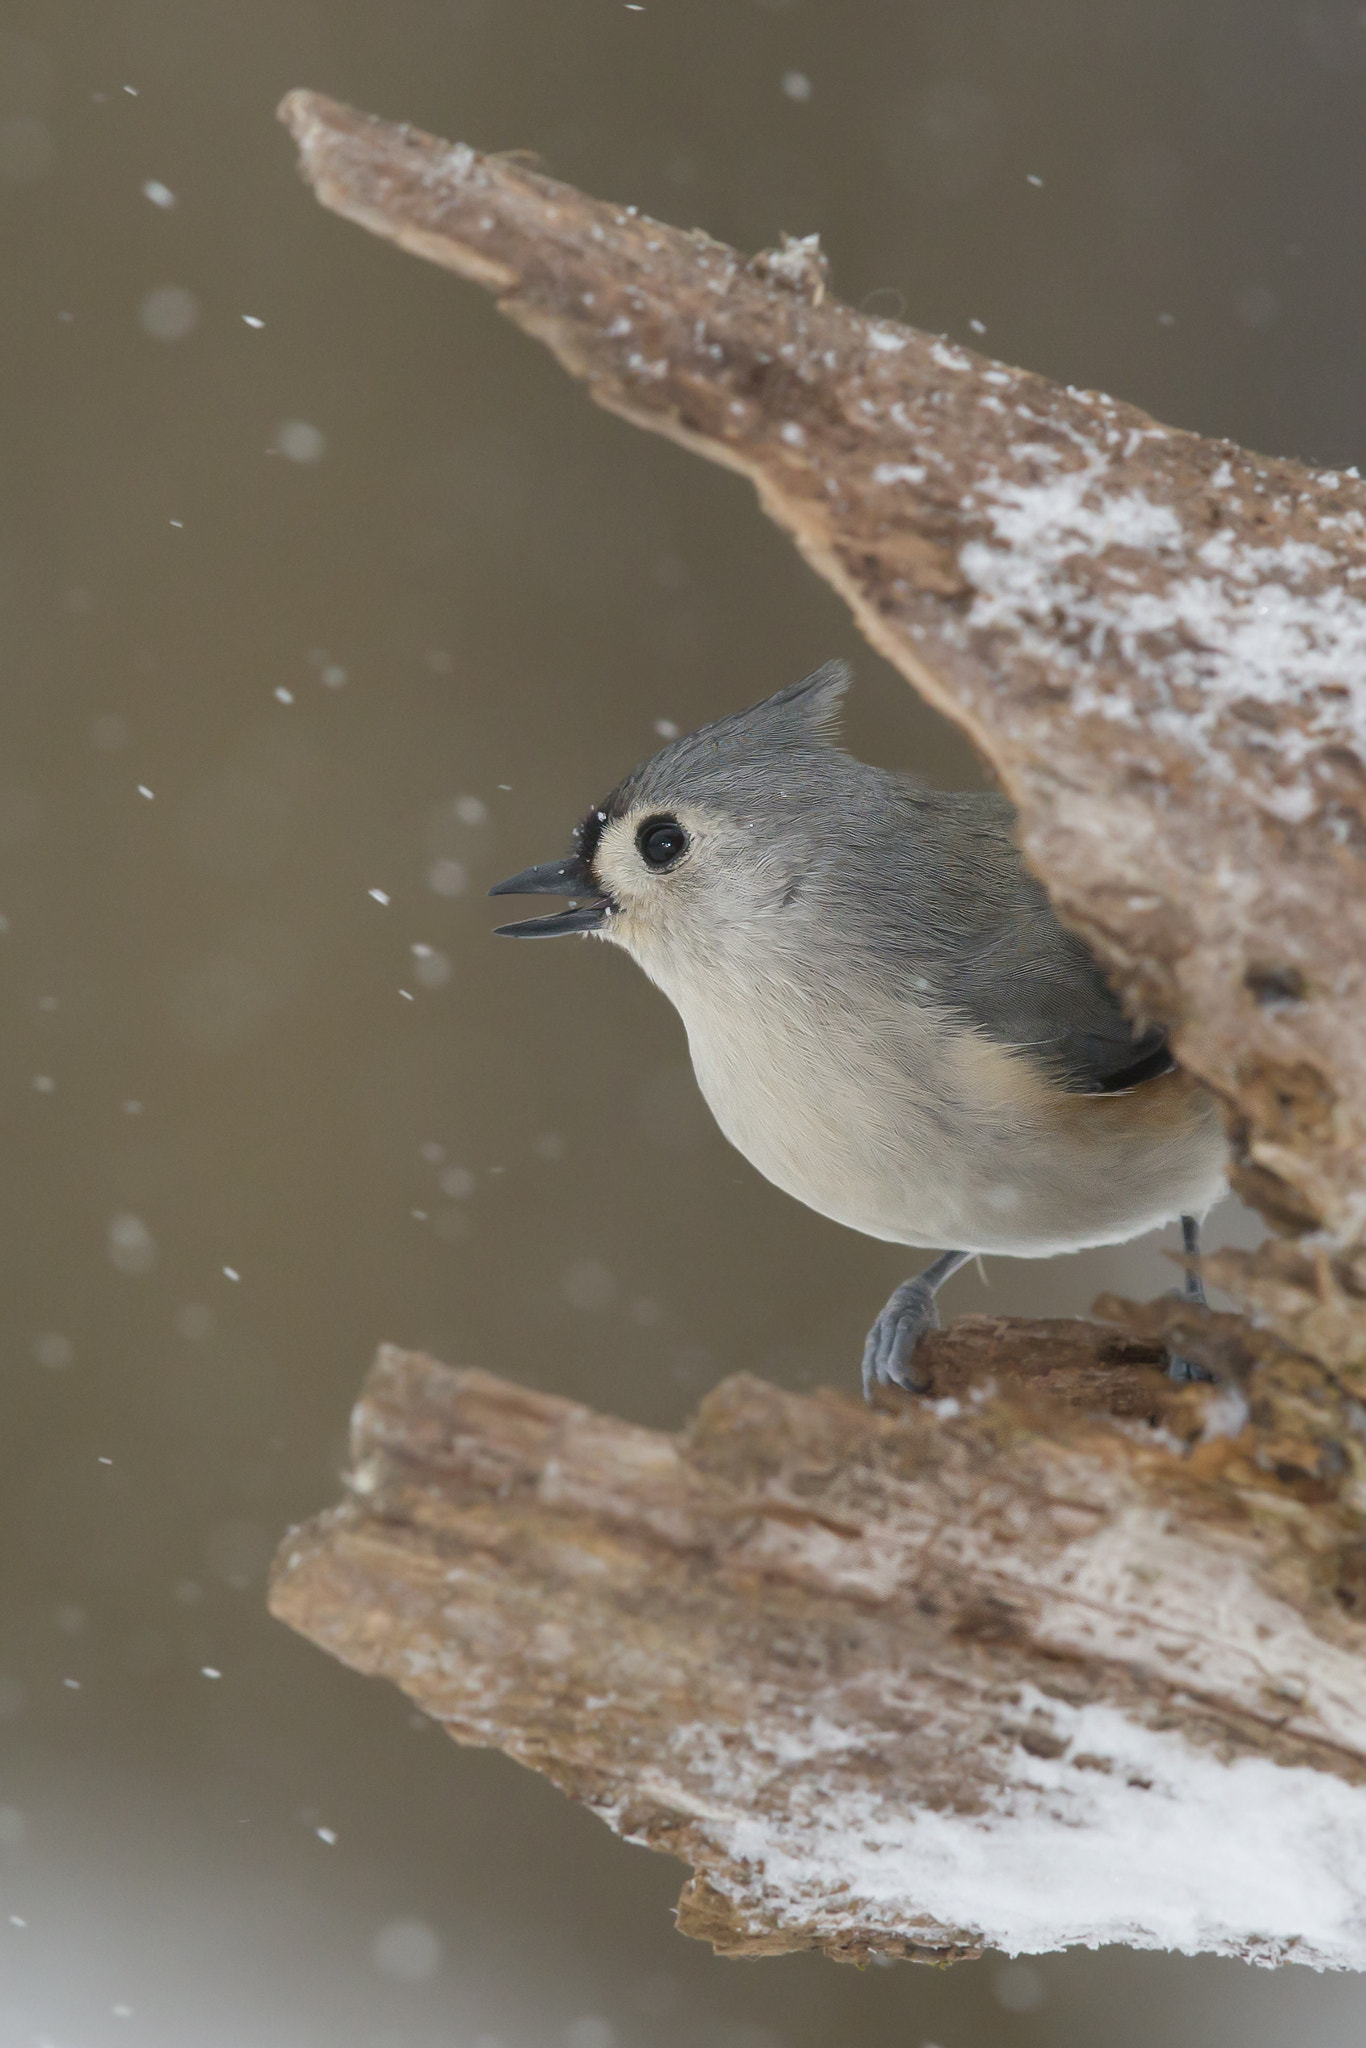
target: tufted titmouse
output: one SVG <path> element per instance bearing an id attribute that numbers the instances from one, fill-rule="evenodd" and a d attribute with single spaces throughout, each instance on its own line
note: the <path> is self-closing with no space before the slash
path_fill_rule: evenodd
<path id="1" fill-rule="evenodd" d="M 677 740 L 634 771 L 576 829 L 574 854 L 502 881 L 490 894 L 554 894 L 579 899 L 565 910 L 500 928 L 511 936 L 589 933 L 623 945 L 681 1012 L 699 1085 L 724 1134 L 765 1176 L 818 1211 L 879 1239 L 949 1249 L 894 1293 L 869 1333 L 862 1362 L 865 1390 L 889 1381 L 915 1391 L 913 1353 L 920 1334 L 937 1325 L 936 1289 L 979 1251 L 1038 1257 L 1126 1240 L 1180 1215 L 1188 1255 L 1198 1250 L 1197 1219 L 1224 1189 L 1227 1141 L 1213 1097 L 1174 1065 L 1161 1030 L 1133 1028 L 1082 940 L 1062 926 L 1014 843 L 1014 809 L 1002 795 L 936 791 L 917 779 L 855 761 L 830 736 L 850 672 L 835 661 L 765 701 Z"/>

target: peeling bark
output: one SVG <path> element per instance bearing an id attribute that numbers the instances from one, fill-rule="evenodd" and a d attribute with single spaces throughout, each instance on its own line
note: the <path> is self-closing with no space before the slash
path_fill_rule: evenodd
<path id="1" fill-rule="evenodd" d="M 590 1803 L 621 1831 L 693 1862 L 679 1924 L 738 1954 L 812 1945 L 846 1958 L 1114 1940 L 1366 1968 L 1366 1029 L 1366 484 L 1167 428 L 1112 398 L 1060 386 L 835 301 L 814 239 L 745 259 L 722 245 L 589 198 L 528 168 L 294 92 L 281 108 L 323 204 L 482 285 L 609 408 L 743 473 L 884 655 L 972 737 L 1019 808 L 1022 845 L 1064 918 L 1085 934 L 1138 1015 L 1168 1025 L 1182 1063 L 1221 1097 L 1234 1141 L 1237 1183 L 1282 1237 L 1206 1263 L 1243 1313 L 1201 1319 L 1183 1302 L 1097 1304 L 1108 1324 L 962 1321 L 927 1344 L 931 1397 L 871 1413 L 838 1394 L 799 1399 L 743 1378 L 717 1389 L 684 1439 L 664 1438 L 474 1373 L 385 1352 L 360 1404 L 351 1500 L 289 1541 L 276 1564 L 274 1610 L 354 1665 L 392 1677 L 463 1740 L 498 1743 Z M 1167 1340 L 1220 1373 L 1219 1388 L 1174 1390 L 1157 1367 Z"/>

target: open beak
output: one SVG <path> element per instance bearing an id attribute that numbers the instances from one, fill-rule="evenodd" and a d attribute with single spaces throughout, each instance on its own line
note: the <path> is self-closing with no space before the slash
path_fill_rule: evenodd
<path id="1" fill-rule="evenodd" d="M 497 928 L 495 935 L 534 937 L 593 932 L 602 929 L 611 908 L 610 899 L 601 895 L 586 863 L 578 855 L 533 867 L 491 887 L 489 896 L 550 894 L 593 899 L 549 915 L 527 919 Z"/>

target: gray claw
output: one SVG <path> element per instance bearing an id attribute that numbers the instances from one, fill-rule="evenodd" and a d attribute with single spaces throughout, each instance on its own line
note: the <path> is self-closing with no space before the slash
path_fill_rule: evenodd
<path id="1" fill-rule="evenodd" d="M 1167 1376 L 1177 1382 L 1217 1383 L 1216 1375 L 1200 1364 L 1174 1353 L 1170 1353 L 1167 1371 Z"/>
<path id="2" fill-rule="evenodd" d="M 933 1290 L 920 1279 L 912 1279 L 896 1289 L 870 1331 L 864 1349 L 862 1370 L 865 1399 L 871 1399 L 875 1386 L 892 1384 L 912 1393 L 925 1393 L 929 1382 L 918 1382 L 911 1371 L 911 1363 L 918 1341 L 925 1332 L 941 1326 Z"/>

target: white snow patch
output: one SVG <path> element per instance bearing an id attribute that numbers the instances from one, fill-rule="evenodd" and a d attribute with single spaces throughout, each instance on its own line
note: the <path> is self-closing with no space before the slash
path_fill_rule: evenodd
<path id="1" fill-rule="evenodd" d="M 1202 1433 L 1203 1441 L 1224 1437 L 1233 1438 L 1241 1434 L 1249 1419 L 1250 1410 L 1246 1398 L 1237 1386 L 1230 1382 L 1218 1387 L 1207 1402 Z"/>
<path id="2" fill-rule="evenodd" d="M 815 288 L 824 282 L 824 263 L 818 232 L 802 237 L 784 234 L 779 249 L 764 251 L 764 267 L 768 274 L 799 288 Z"/>
<path id="3" fill-rule="evenodd" d="M 924 481 L 927 473 L 923 465 L 909 464 L 879 463 L 873 471 L 873 483 L 882 486 L 891 486 L 899 483 L 918 484 Z"/>
<path id="4" fill-rule="evenodd" d="M 1322 801 L 1309 776 L 1288 779 L 1319 747 L 1344 742 L 1366 752 L 1366 600 L 1342 584 L 1310 586 L 1336 566 L 1330 551 L 1296 539 L 1262 546 L 1221 531 L 1195 545 L 1175 510 L 1132 488 L 1106 488 L 1106 457 L 1093 449 L 1078 467 L 1038 482 L 1020 483 L 995 477 L 977 489 L 991 528 L 991 539 L 973 539 L 960 550 L 959 564 L 976 589 L 968 629 L 1007 631 L 1026 654 L 1074 677 L 1073 711 L 1128 721 L 1136 712 L 1128 692 L 1095 679 L 1105 656 L 1118 657 L 1153 693 L 1146 720 L 1226 779 L 1242 772 L 1236 758 L 1210 745 L 1224 714 L 1243 703 L 1297 707 L 1305 728 L 1275 734 L 1275 780 L 1259 777 L 1255 800 L 1290 822 L 1311 816 Z M 1088 572 L 1095 559 L 1120 546 L 1157 557 L 1171 577 L 1158 591 L 1143 591 L 1116 572 L 1098 584 Z M 1238 756 L 1258 745 L 1256 725 L 1247 725 Z"/>
<path id="5" fill-rule="evenodd" d="M 769 1772 L 730 1753 L 715 1759 L 720 1782 L 710 1796 L 663 1783 L 651 1789 L 707 1822 L 727 1856 L 749 1865 L 749 1891 L 783 1924 L 859 1919 L 894 1935 L 929 1919 L 1014 1955 L 1114 1943 L 1141 1948 L 1240 1955 L 1268 1964 L 1294 1959 L 1318 1968 L 1362 1968 L 1366 1961 L 1366 1789 L 1313 1770 L 1246 1756 L 1227 1763 L 1175 1733 L 1146 1729 L 1110 1706 L 1074 1708 L 1025 1687 L 1023 1712 L 1044 1718 L 1067 1747 L 1058 1758 L 1039 1758 L 1017 1747 L 1008 1767 L 1009 1782 L 983 1814 L 899 1810 L 893 1793 L 823 1781 L 818 1770 L 786 1788 L 782 1820 L 755 1811 Z M 813 1722 L 806 1748 L 814 1759 L 853 1746 L 842 1730 Z M 777 1744 L 760 1737 L 760 1747 L 789 1767 Z M 691 1759 L 710 1776 L 705 1744 Z"/>
<path id="6" fill-rule="evenodd" d="M 1116 544 L 1155 550 L 1180 548 L 1184 528 L 1170 507 L 1155 504 L 1133 489 L 1096 500 L 1096 484 L 1105 465 L 1102 457 L 1094 455 L 1083 466 L 1038 484 L 988 484 L 990 515 L 999 539 L 1013 549 L 1027 552 L 1032 567 L 1044 556 L 1058 564 L 1079 553 L 1096 554 Z"/>

